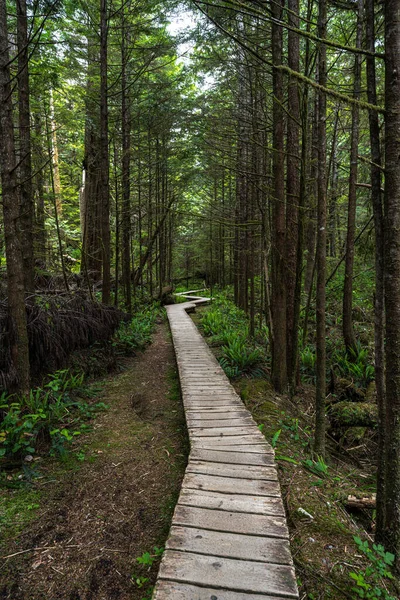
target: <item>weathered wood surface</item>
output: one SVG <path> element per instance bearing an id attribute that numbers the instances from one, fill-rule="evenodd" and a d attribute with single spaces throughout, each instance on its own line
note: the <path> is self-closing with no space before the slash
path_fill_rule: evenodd
<path id="1" fill-rule="evenodd" d="M 284 598 L 299 598 L 288 539 L 288 533 L 272 449 L 263 436 L 186 312 L 208 299 L 185 296 L 195 301 L 166 307 L 173 337 L 191 446 L 189 461 L 158 576 L 153 598 L 159 600 L 276 600 Z"/>

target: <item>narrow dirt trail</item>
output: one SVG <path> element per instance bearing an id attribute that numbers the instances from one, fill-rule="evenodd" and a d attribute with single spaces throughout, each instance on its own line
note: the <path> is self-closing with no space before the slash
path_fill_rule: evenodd
<path id="1" fill-rule="evenodd" d="M 135 559 L 144 553 L 164 544 L 186 464 L 187 446 L 185 422 L 177 384 L 175 359 L 167 325 L 158 326 L 153 343 L 144 353 L 127 362 L 125 372 L 107 381 L 101 400 L 111 407 L 108 411 L 96 419 L 93 432 L 80 439 L 80 452 L 86 456 L 82 463 L 75 462 L 69 469 L 54 463 L 41 484 L 41 507 L 36 519 L 18 539 L 8 545 L 8 555 L 24 550 L 28 552 L 0 562 L 0 598 L 18 600 L 64 599 L 69 600 L 140 600 L 146 597 L 157 573 L 158 562 L 144 572 Z M 140 589 L 131 578 L 138 573 L 150 579 Z"/>

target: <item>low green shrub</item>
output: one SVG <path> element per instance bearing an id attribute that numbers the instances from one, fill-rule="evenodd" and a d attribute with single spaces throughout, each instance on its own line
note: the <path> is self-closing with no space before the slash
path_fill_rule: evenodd
<path id="1" fill-rule="evenodd" d="M 371 360 L 369 348 L 363 348 L 359 341 L 356 349 L 350 351 L 348 355 L 344 349 L 336 350 L 332 356 L 332 361 L 337 369 L 339 370 L 341 377 L 353 380 L 355 385 L 358 387 L 366 389 L 371 382 L 375 380 L 375 370 Z"/>
<path id="2" fill-rule="evenodd" d="M 300 351 L 300 370 L 303 380 L 308 383 L 315 383 L 316 375 L 316 369 L 315 371 L 316 363 L 316 356 L 315 349 L 309 346 Z"/>
<path id="3" fill-rule="evenodd" d="M 222 356 L 220 359 L 220 364 L 224 369 L 228 376 L 237 376 L 241 374 L 262 375 L 263 373 L 261 366 L 265 356 L 263 352 L 260 348 L 250 346 L 243 338 L 237 337 L 232 339 L 231 339 L 228 345 L 222 347 Z"/>
<path id="4" fill-rule="evenodd" d="M 387 586 L 394 577 L 391 572 L 391 567 L 393 566 L 395 557 L 392 553 L 386 552 L 383 546 L 374 544 L 370 547 L 368 541 L 363 541 L 358 537 L 354 537 L 354 540 L 357 545 L 359 551 L 363 553 L 369 560 L 369 565 L 363 570 L 359 570 L 356 572 L 350 572 L 349 575 L 356 585 L 352 589 L 358 597 L 370 600 L 395 600 L 394 596 L 390 595 Z"/>
<path id="5" fill-rule="evenodd" d="M 151 337 L 154 330 L 157 319 L 161 317 L 162 309 L 159 304 L 156 303 L 143 309 L 139 312 L 128 322 L 122 322 L 119 327 L 114 336 L 113 343 L 114 348 L 120 353 L 132 354 L 137 350 L 143 350 L 151 341 Z"/>
<path id="6" fill-rule="evenodd" d="M 104 403 L 90 404 L 83 399 L 94 395 L 94 390 L 85 385 L 83 381 L 84 377 L 82 373 L 74 374 L 67 370 L 61 370 L 54 373 L 45 385 L 31 390 L 28 397 L 19 398 L 15 396 L 8 397 L 3 394 L 0 409 L 2 416 L 0 427 L 0 457 L 8 459 L 21 459 L 36 452 L 39 445 L 45 442 L 49 445 L 51 454 L 64 454 L 67 446 L 80 432 L 75 429 L 84 420 L 90 418 L 105 406 Z"/>

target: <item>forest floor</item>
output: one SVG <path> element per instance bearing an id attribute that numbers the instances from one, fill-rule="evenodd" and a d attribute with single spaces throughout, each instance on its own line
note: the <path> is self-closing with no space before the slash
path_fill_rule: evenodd
<path id="1" fill-rule="evenodd" d="M 165 543 L 187 460 L 188 443 L 174 354 L 167 324 L 158 326 L 151 345 L 145 352 L 124 361 L 122 373 L 105 381 L 100 400 L 109 406 L 108 411 L 96 417 L 91 432 L 78 437 L 73 449 L 62 462 L 47 458 L 35 463 L 41 474 L 29 487 L 3 491 L 0 497 L 0 526 L 2 530 L 0 546 L 0 598 L 16 600 L 126 600 L 146 600 L 150 598 L 159 563 L 159 549 Z"/>

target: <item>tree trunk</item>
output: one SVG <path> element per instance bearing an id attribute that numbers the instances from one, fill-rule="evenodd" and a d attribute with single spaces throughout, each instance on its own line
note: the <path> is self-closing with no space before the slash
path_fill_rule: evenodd
<path id="1" fill-rule="evenodd" d="M 371 159 L 372 163 L 370 168 L 371 180 L 371 193 L 375 230 L 375 287 L 374 310 L 374 338 L 375 360 L 375 377 L 378 411 L 378 428 L 379 440 L 377 482 L 377 492 L 376 539 L 378 543 L 382 543 L 381 535 L 384 529 L 385 517 L 385 504 L 384 500 L 385 492 L 385 462 L 384 458 L 385 450 L 385 416 L 386 412 L 384 376 L 384 248 L 383 225 L 383 206 L 381 190 L 381 153 L 379 123 L 377 111 L 369 111 L 369 121 L 371 152 Z M 366 36 L 367 48 L 372 54 L 375 50 L 375 25 L 374 0 L 366 0 Z M 367 84 L 368 102 L 377 105 L 375 58 L 370 54 L 366 59 L 367 71 Z"/>
<path id="2" fill-rule="evenodd" d="M 44 187 L 44 174 L 43 169 L 45 161 L 42 144 L 42 121 L 41 117 L 38 113 L 34 116 L 35 138 L 36 141 L 34 145 L 35 167 L 36 174 L 35 183 L 36 192 L 35 231 L 34 239 L 35 241 L 35 255 L 40 259 L 40 266 L 43 270 L 46 266 L 46 239 L 45 218 Z"/>
<path id="3" fill-rule="evenodd" d="M 19 229 L 20 221 L 14 133 L 13 126 L 13 110 L 9 63 L 9 48 L 7 24 L 7 13 L 5 0 L 0 0 L 0 162 L 5 243 L 7 267 L 7 285 L 9 312 L 15 327 L 16 335 L 12 341 L 11 352 L 13 363 L 17 373 L 19 390 L 24 394 L 28 394 L 30 385 L 29 349 L 25 303 L 24 274 L 23 259 Z"/>
<path id="4" fill-rule="evenodd" d="M 400 235 L 400 172 L 399 167 L 400 143 L 400 0 L 386 0 L 385 5 L 385 42 L 386 52 L 385 75 L 385 159 L 385 264 L 384 269 L 385 281 L 386 345 L 385 349 L 386 369 L 386 418 L 385 422 L 386 440 L 386 451 L 385 456 L 386 464 L 385 517 L 384 532 L 381 537 L 385 540 L 385 548 L 396 555 L 396 568 L 400 571 Z"/>
<path id="5" fill-rule="evenodd" d="M 27 10 L 26 0 L 17 0 L 16 4 L 17 10 L 18 81 L 18 104 L 19 126 L 19 181 L 21 236 L 21 242 L 24 266 L 25 290 L 28 294 L 34 292 L 34 257 L 33 234 L 34 211 L 32 177 L 31 135 L 30 122 L 29 77 L 28 63 L 29 56 Z"/>
<path id="6" fill-rule="evenodd" d="M 101 215 L 102 262 L 102 302 L 106 304 L 110 302 L 111 286 L 110 271 L 111 255 L 110 222 L 109 171 L 108 128 L 108 91 L 107 87 L 108 81 L 107 73 L 108 67 L 108 27 L 107 0 L 100 0 L 100 161 Z"/>
<path id="7" fill-rule="evenodd" d="M 81 220 L 82 234 L 82 272 L 96 282 L 101 278 L 102 264 L 101 225 L 102 211 L 100 189 L 100 175 L 101 165 L 99 152 L 100 144 L 99 132 L 100 128 L 97 100 L 99 91 L 96 83 L 98 63 L 98 53 L 92 38 L 88 36 L 87 45 L 87 81 L 85 99 L 85 144 L 84 169 L 84 185 L 82 193 L 82 216 Z"/>
<path id="8" fill-rule="evenodd" d="M 325 283 L 326 279 L 326 231 L 327 213 L 326 180 L 326 99 L 324 92 L 320 91 L 318 97 L 318 114 L 319 118 L 318 137 L 318 172 L 317 241 L 316 262 L 317 270 L 316 315 L 316 402 L 314 451 L 317 455 L 324 456 L 325 452 L 325 432 L 326 428 L 325 417 L 326 383 L 326 293 Z M 320 42 L 318 56 L 319 84 L 325 88 L 327 80 L 326 45 Z M 318 34 L 320 39 L 325 39 L 327 31 L 327 0 L 320 0 L 318 19 Z"/>
<path id="9" fill-rule="evenodd" d="M 285 263 L 286 247 L 285 198 L 284 117 L 283 75 L 281 70 L 274 68 L 273 73 L 273 158 L 274 190 L 272 226 L 272 282 L 271 307 L 274 333 L 272 359 L 272 382 L 276 390 L 281 393 L 285 392 L 287 387 L 286 318 L 286 289 L 285 282 L 286 272 Z M 272 59 L 274 67 L 282 64 L 283 35 L 282 28 L 279 23 L 282 19 L 283 7 L 283 0 L 271 2 L 271 11 L 273 16 L 272 29 Z"/>
<path id="10" fill-rule="evenodd" d="M 122 68 L 121 75 L 122 97 L 122 119 L 121 123 L 122 133 L 122 278 L 126 311 L 131 312 L 132 307 L 131 296 L 131 261 L 130 257 L 131 233 L 130 184 L 130 150 L 131 122 L 129 100 L 127 96 L 127 90 L 128 80 L 127 76 L 128 58 L 128 50 L 127 46 L 129 38 L 126 26 L 126 17 L 124 8 L 123 7 L 122 21 L 121 56 Z"/>
<path id="11" fill-rule="evenodd" d="M 354 332 L 352 315 L 353 301 L 353 279 L 354 257 L 356 222 L 357 180 L 358 164 L 359 124 L 359 108 L 357 104 L 353 104 L 352 111 L 352 120 L 351 141 L 348 210 L 345 269 L 345 273 L 343 297 L 343 334 L 346 350 L 349 354 L 354 356 L 357 346 Z M 354 60 L 354 89 L 353 96 L 357 101 L 360 97 L 361 89 L 361 74 L 362 54 L 356 54 Z M 363 0 L 358 0 L 356 47 L 361 48 L 362 44 L 363 22 L 364 13 Z"/>
<path id="12" fill-rule="evenodd" d="M 297 78 L 289 78 L 288 89 L 288 114 L 287 133 L 287 188 L 286 192 L 287 200 L 286 225 L 286 287 L 287 351 L 287 361 L 288 379 L 293 390 L 297 361 L 297 333 L 294 328 L 298 326 L 296 315 L 299 309 L 296 305 L 296 283 L 299 222 L 300 186 L 300 109 L 299 92 Z M 299 44 L 299 37 L 297 33 L 289 29 L 288 36 L 288 67 L 294 71 L 299 72 L 300 67 Z M 290 26 L 299 29 L 299 0 L 288 0 L 288 21 Z"/>

